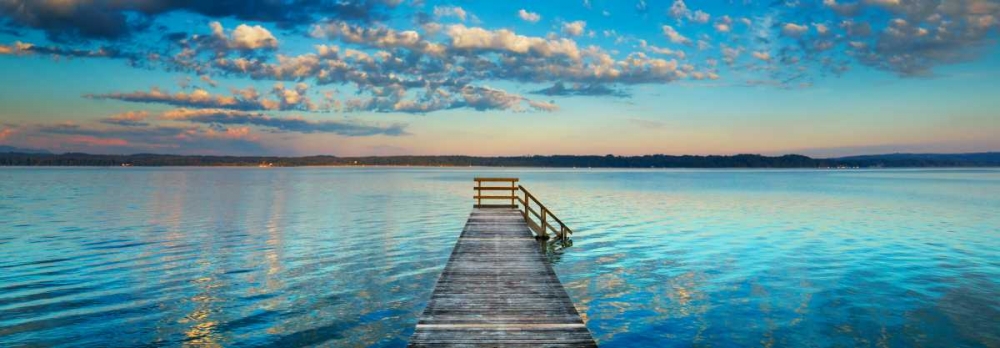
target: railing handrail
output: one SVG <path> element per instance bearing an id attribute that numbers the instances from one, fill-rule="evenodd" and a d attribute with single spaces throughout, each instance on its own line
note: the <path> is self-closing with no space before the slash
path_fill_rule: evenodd
<path id="1" fill-rule="evenodd" d="M 554 219 L 561 225 L 565 226 L 565 224 L 548 209 L 532 194 L 525 188 L 521 185 L 518 185 L 518 188 L 522 191 L 536 203 L 542 210 L 546 211 L 548 216 Z"/>
<path id="2" fill-rule="evenodd" d="M 519 181 L 519 178 L 515 178 L 485 177 L 476 177 L 475 176 L 474 181 L 479 182 L 515 182 Z"/>
<path id="3" fill-rule="evenodd" d="M 525 199 L 518 198 L 524 207 L 523 213 L 526 222 L 532 222 L 528 216 L 529 212 L 539 218 L 540 222 L 539 228 L 535 231 L 539 237 L 547 238 L 548 230 L 552 230 L 560 239 L 565 239 L 568 235 L 572 234 L 572 230 L 567 226 L 556 216 L 522 185 L 518 185 L 519 190 L 525 194 Z M 555 230 L 547 220 L 549 216 L 559 224 L 559 231 Z M 534 202 L 540 209 L 540 212 L 535 212 L 530 206 L 530 202 Z"/>

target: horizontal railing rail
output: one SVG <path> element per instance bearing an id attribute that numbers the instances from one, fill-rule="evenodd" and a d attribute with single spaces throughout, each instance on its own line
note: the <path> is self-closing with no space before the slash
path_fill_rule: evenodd
<path id="1" fill-rule="evenodd" d="M 476 185 L 474 186 L 475 194 L 472 198 L 476 200 L 475 208 L 507 208 L 516 209 L 520 208 L 523 216 L 530 229 L 541 239 L 548 239 L 550 230 L 558 239 L 566 239 L 572 234 L 572 230 L 568 227 L 523 186 L 517 184 L 519 180 L 518 178 L 484 178 L 478 177 L 474 179 Z M 483 204 L 484 199 L 488 202 L 500 200 L 510 204 Z M 522 193 L 524 197 L 518 196 L 518 190 Z"/>

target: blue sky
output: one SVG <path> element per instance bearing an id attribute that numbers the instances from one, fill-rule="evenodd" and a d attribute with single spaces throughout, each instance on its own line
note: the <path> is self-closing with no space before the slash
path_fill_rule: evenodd
<path id="1" fill-rule="evenodd" d="M 481 155 L 565 154 L 675 154 L 796 153 L 821 156 L 890 152 L 959 152 L 1000 150 L 998 102 L 1000 2 L 993 0 L 649 1 L 422 1 L 400 0 L 336 1 L 316 0 L 191 2 L 172 0 L 109 1 L 105 0 L 0 0 L 0 145 L 47 149 L 55 152 L 219 154 L 336 155 L 458 154 Z"/>

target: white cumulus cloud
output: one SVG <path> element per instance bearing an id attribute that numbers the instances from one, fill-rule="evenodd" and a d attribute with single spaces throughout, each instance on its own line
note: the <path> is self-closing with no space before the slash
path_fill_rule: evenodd
<path id="1" fill-rule="evenodd" d="M 527 11 L 524 9 L 522 9 L 518 11 L 518 16 L 523 20 L 529 22 L 534 23 L 538 22 L 541 18 L 541 16 L 537 13 Z"/>
<path id="2" fill-rule="evenodd" d="M 562 28 L 562 32 L 570 36 L 578 36 L 582 35 L 584 31 L 587 23 L 581 20 L 577 20 L 572 22 L 564 23 Z"/>
<path id="3" fill-rule="evenodd" d="M 241 24 L 234 29 L 229 37 L 226 36 L 225 31 L 221 23 L 216 21 L 210 23 L 213 37 L 225 43 L 226 46 L 231 49 L 243 50 L 274 49 L 278 47 L 279 43 L 269 30 L 259 25 L 250 26 L 245 24 Z"/>
<path id="4" fill-rule="evenodd" d="M 662 30 L 663 34 L 673 43 L 686 44 L 690 44 L 691 40 L 677 32 L 674 28 L 668 25 L 663 25 Z"/>

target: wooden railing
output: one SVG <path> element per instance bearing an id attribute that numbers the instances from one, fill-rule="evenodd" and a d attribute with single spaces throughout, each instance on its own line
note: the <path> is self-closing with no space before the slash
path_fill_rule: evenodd
<path id="1" fill-rule="evenodd" d="M 518 208 L 515 203 L 518 178 L 477 178 L 473 179 L 477 185 L 473 188 L 476 192 L 474 198 L 476 201 L 475 208 Z M 492 201 L 500 200 L 509 201 L 509 204 L 483 204 L 483 200 Z M 496 183 L 499 183 L 504 186 L 495 186 Z M 485 186 L 484 184 L 489 185 L 494 186 Z"/>
<path id="2" fill-rule="evenodd" d="M 519 209 L 519 205 L 514 202 L 519 202 L 525 221 L 538 238 L 549 239 L 548 231 L 552 231 L 558 239 L 567 239 L 573 232 L 565 224 L 541 203 L 538 199 L 522 186 L 517 184 L 518 178 L 474 178 L 476 185 L 473 189 L 477 192 L 473 198 L 476 200 L 475 208 L 500 208 Z M 510 204 L 483 204 L 482 200 L 493 201 L 498 200 L 509 201 Z M 505 195 L 488 194 L 488 193 L 500 191 Z M 523 197 L 518 197 L 517 191 L 523 192 Z M 502 182 L 502 186 L 489 185 Z M 531 208 L 534 204 L 538 209 Z M 552 222 L 556 222 L 558 229 Z"/>
<path id="3" fill-rule="evenodd" d="M 539 238 L 548 239 L 548 231 L 551 230 L 558 239 L 567 239 L 572 232 L 565 224 L 541 203 L 538 199 L 522 186 L 517 186 L 524 195 L 524 198 L 517 197 L 523 207 L 522 211 L 526 222 Z M 550 222 L 553 220 L 558 224 L 558 229 Z M 538 207 L 538 210 L 532 209 L 532 203 Z M 532 219 L 532 215 L 539 221 L 537 222 Z"/>

